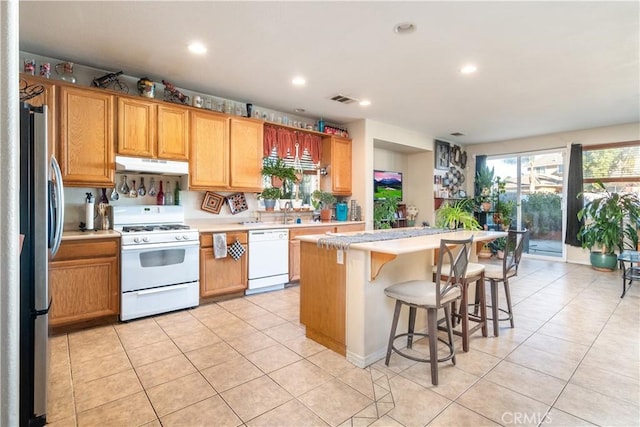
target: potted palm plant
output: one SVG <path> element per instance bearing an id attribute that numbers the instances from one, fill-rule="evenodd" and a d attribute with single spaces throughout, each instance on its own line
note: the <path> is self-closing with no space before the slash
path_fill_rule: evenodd
<path id="1" fill-rule="evenodd" d="M 333 205 L 337 199 L 332 193 L 319 190 L 315 190 L 312 195 L 313 199 L 320 203 L 321 210 L 320 211 L 320 217 L 322 221 L 331 221 L 331 210 Z"/>
<path id="2" fill-rule="evenodd" d="M 583 209 L 578 212 L 578 220 L 584 219 L 585 223 L 578 232 L 578 236 L 583 248 L 591 249 L 590 260 L 594 269 L 611 270 L 616 269 L 617 259 L 616 251 L 620 252 L 625 249 L 625 240 L 632 249 L 638 246 L 638 235 L 636 229 L 640 220 L 640 200 L 637 194 L 633 193 L 624 194 L 607 191 L 603 183 L 598 181 L 595 186 L 602 191 L 601 195 L 586 203 Z"/>
<path id="3" fill-rule="evenodd" d="M 476 197 L 476 202 L 478 203 L 479 211 L 487 212 L 491 210 L 492 204 L 492 190 L 494 183 L 494 168 L 490 168 L 484 164 L 477 172 L 475 177 Z"/>

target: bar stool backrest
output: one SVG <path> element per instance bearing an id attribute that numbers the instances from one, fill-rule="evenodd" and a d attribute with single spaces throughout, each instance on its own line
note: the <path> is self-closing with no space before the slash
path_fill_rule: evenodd
<path id="1" fill-rule="evenodd" d="M 503 261 L 503 277 L 505 278 L 517 275 L 518 268 L 522 255 L 525 240 L 528 230 L 523 230 L 519 231 L 515 230 L 509 230 L 508 233 Z"/>
<path id="2" fill-rule="evenodd" d="M 435 282 L 438 287 L 436 294 L 436 306 L 440 306 L 440 299 L 455 287 L 461 287 L 462 282 L 466 274 L 473 237 L 472 235 L 469 239 L 459 240 L 441 239 Z M 442 265 L 450 265 L 450 271 L 442 272 Z M 440 279 L 444 277 L 444 280 Z"/>

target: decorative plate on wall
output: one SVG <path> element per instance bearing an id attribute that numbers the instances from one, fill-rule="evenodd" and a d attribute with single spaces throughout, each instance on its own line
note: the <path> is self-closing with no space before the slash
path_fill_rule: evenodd
<path id="1" fill-rule="evenodd" d="M 207 191 L 204 198 L 201 208 L 203 210 L 215 214 L 219 214 L 222 206 L 224 202 L 224 197 L 216 193 Z"/>
<path id="2" fill-rule="evenodd" d="M 234 193 L 234 194 L 227 196 L 226 199 L 229 205 L 231 213 L 236 214 L 248 210 L 248 205 L 244 193 Z"/>

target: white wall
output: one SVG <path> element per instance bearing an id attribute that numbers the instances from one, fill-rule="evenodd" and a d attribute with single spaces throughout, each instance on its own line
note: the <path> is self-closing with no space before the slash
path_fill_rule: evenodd
<path id="1" fill-rule="evenodd" d="M 19 5 L 18 1 L 0 1 L 0 183 L 0 233 L 3 237 L 0 243 L 0 401 L 0 426 L 13 426 L 19 424 L 19 369 L 20 311 L 19 222 L 19 151 L 19 116 L 18 107 L 19 97 L 16 88 L 18 84 L 17 66 L 19 62 L 18 57 L 19 17 L 18 13 Z"/>
<path id="2" fill-rule="evenodd" d="M 352 139 L 353 167 L 353 196 L 361 206 L 367 229 L 373 228 L 372 214 L 373 210 L 373 169 L 381 169 L 398 170 L 406 174 L 403 178 L 406 183 L 404 201 L 416 205 L 419 211 L 418 221 L 429 220 L 433 213 L 433 157 L 429 154 L 433 149 L 433 136 L 401 128 L 396 126 L 370 120 L 362 120 L 348 124 Z M 375 140 L 385 141 L 385 149 L 375 147 Z"/>
<path id="3" fill-rule="evenodd" d="M 640 140 L 640 123 L 631 123 L 620 125 L 549 134 L 513 140 L 501 141 L 490 143 L 470 145 L 466 146 L 469 157 L 468 165 L 473 168 L 475 164 L 475 156 L 480 155 L 489 155 L 512 154 L 551 149 L 569 149 L 572 143 L 578 143 L 584 145 L 591 145 Z M 589 264 L 589 251 L 566 245 L 567 262 Z M 468 189 L 472 195 L 472 180 L 469 180 Z M 569 173 L 567 166 L 564 173 Z"/>

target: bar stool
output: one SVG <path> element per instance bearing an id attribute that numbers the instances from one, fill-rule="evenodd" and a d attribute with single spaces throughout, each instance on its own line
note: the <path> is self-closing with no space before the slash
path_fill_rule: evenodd
<path id="1" fill-rule="evenodd" d="M 452 302 L 460 298 L 462 294 L 461 285 L 466 273 L 473 237 L 463 240 L 441 239 L 435 281 L 423 280 L 415 280 L 403 282 L 389 286 L 384 290 L 387 296 L 396 300 L 395 308 L 386 355 L 385 363 L 388 367 L 392 351 L 406 358 L 416 361 L 430 363 L 432 385 L 438 385 L 438 362 L 451 360 L 455 366 L 455 352 L 453 340 L 450 310 Z M 419 358 L 402 351 L 393 344 L 396 339 L 407 336 L 407 348 L 411 349 L 414 336 L 424 336 L 429 338 L 429 358 Z M 427 312 L 427 334 L 414 332 L 416 312 L 417 308 L 424 308 Z M 406 305 L 410 307 L 408 333 L 396 334 L 397 326 L 402 306 Z M 438 338 L 438 322 L 437 315 L 440 308 L 444 309 L 445 321 L 447 325 L 448 343 L 442 339 Z M 442 358 L 438 358 L 438 340 L 449 347 L 449 354 Z M 449 270 L 442 274 L 443 265 L 449 265 Z"/>
<path id="2" fill-rule="evenodd" d="M 487 320 L 493 320 L 493 326 L 494 336 L 499 336 L 499 321 L 505 321 L 509 320 L 511 328 L 514 328 L 514 323 L 509 285 L 509 278 L 516 276 L 518 271 L 518 267 L 521 259 L 524 243 L 528 230 L 517 231 L 515 230 L 509 230 L 508 232 L 502 265 L 497 265 L 485 264 L 485 279 L 490 282 L 491 290 L 491 303 L 492 317 L 487 317 Z M 498 286 L 501 281 L 503 283 L 507 305 L 507 310 L 499 308 Z M 507 313 L 507 317 L 499 318 L 499 312 Z M 477 299 L 475 303 L 479 303 Z"/>
<path id="3" fill-rule="evenodd" d="M 482 264 L 469 262 L 466 273 L 462 282 L 460 310 L 456 313 L 455 300 L 452 304 L 452 321 L 454 328 L 459 321 L 462 325 L 460 331 L 454 330 L 454 334 L 462 337 L 462 344 L 464 353 L 469 351 L 469 338 L 476 330 L 481 329 L 483 337 L 488 337 L 487 324 L 486 299 L 484 286 L 485 276 L 485 266 Z M 469 285 L 475 283 L 475 287 L 476 304 L 469 304 L 468 299 Z M 475 307 L 475 313 L 469 316 L 468 309 L 469 306 Z M 443 265 L 442 270 L 444 273 L 451 268 L 447 265 Z M 469 321 L 478 323 L 470 329 Z M 478 307 L 481 313 L 478 316 Z M 443 319 L 438 323 L 442 323 Z"/>

